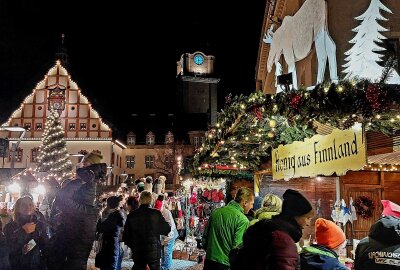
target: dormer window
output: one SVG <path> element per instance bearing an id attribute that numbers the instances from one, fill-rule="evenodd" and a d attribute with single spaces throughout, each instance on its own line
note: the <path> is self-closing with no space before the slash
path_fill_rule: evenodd
<path id="1" fill-rule="evenodd" d="M 136 137 L 135 133 L 131 132 L 129 134 L 128 132 L 127 139 L 127 145 L 135 145 L 136 143 Z"/>
<path id="2" fill-rule="evenodd" d="M 174 136 L 172 132 L 170 130 L 165 136 L 165 144 L 170 144 L 174 142 Z"/>
<path id="3" fill-rule="evenodd" d="M 147 132 L 146 139 L 146 144 L 149 145 L 154 145 L 155 143 L 155 136 L 153 132 L 152 134 L 151 130 L 148 134 Z"/>

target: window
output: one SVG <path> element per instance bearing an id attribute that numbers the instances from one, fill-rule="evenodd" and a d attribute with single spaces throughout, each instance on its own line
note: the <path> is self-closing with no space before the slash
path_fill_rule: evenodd
<path id="1" fill-rule="evenodd" d="M 200 137 L 201 141 L 201 144 L 204 144 L 205 142 L 205 137 Z"/>
<path id="2" fill-rule="evenodd" d="M 36 123 L 35 128 L 37 130 L 42 130 L 42 123 Z"/>
<path id="3" fill-rule="evenodd" d="M 169 144 L 174 142 L 174 137 L 173 133 L 169 131 L 165 136 L 165 144 Z"/>
<path id="4" fill-rule="evenodd" d="M 165 161 L 164 161 L 166 166 L 169 167 L 171 167 L 173 165 L 174 161 L 174 157 L 171 155 L 169 155 L 165 157 Z"/>
<path id="5" fill-rule="evenodd" d="M 154 155 L 146 155 L 145 158 L 145 165 L 147 169 L 150 169 L 154 167 L 154 162 L 155 158 Z"/>
<path id="6" fill-rule="evenodd" d="M 24 127 L 27 131 L 31 130 L 31 123 L 26 123 L 25 122 Z"/>
<path id="7" fill-rule="evenodd" d="M 134 136 L 131 136 L 127 137 L 127 144 L 130 145 L 135 145 L 136 141 L 136 137 Z"/>
<path id="8" fill-rule="evenodd" d="M 86 123 L 80 123 L 80 130 L 86 130 L 87 128 L 86 127 Z"/>
<path id="9" fill-rule="evenodd" d="M 200 137 L 194 137 L 194 146 L 196 149 L 199 148 L 200 142 Z"/>
<path id="10" fill-rule="evenodd" d="M 130 169 L 133 168 L 134 168 L 135 162 L 135 156 L 126 156 L 126 167 Z"/>
<path id="11" fill-rule="evenodd" d="M 69 123 L 69 130 L 76 130 L 76 124 L 74 123 Z"/>
<path id="12" fill-rule="evenodd" d="M 149 132 L 146 136 L 146 144 L 149 145 L 154 145 L 155 143 L 155 135 L 151 132 Z"/>
<path id="13" fill-rule="evenodd" d="M 15 157 L 15 162 L 22 162 L 23 153 L 23 149 L 19 148 L 16 150 Z M 11 158 L 13 153 L 10 148 L 9 155 L 9 162 L 11 162 Z"/>
<path id="14" fill-rule="evenodd" d="M 31 149 L 31 162 L 37 162 L 38 150 L 40 149 L 36 147 L 36 148 Z"/>

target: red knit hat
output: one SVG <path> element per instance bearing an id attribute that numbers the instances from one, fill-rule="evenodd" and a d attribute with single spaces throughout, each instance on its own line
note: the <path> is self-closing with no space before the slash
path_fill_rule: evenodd
<path id="1" fill-rule="evenodd" d="M 388 200 L 381 200 L 382 204 L 384 208 L 384 209 L 382 213 L 383 216 L 392 216 L 400 218 L 400 206 Z"/>
<path id="2" fill-rule="evenodd" d="M 315 223 L 315 232 L 316 240 L 319 245 L 322 245 L 332 249 L 337 247 L 345 241 L 345 235 L 341 228 L 338 226 L 333 222 L 322 218 L 318 218 Z"/>

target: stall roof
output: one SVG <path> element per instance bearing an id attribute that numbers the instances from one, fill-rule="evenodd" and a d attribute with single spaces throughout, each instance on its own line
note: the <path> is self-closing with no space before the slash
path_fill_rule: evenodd
<path id="1" fill-rule="evenodd" d="M 390 152 L 392 153 L 388 153 L 370 156 L 368 158 L 368 163 L 370 164 L 385 165 L 389 164 L 392 165 L 400 165 L 400 152 Z"/>

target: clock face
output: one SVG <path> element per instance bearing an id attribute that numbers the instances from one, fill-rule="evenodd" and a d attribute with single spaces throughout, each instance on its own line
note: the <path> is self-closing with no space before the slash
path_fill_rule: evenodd
<path id="1" fill-rule="evenodd" d="M 194 60 L 195 64 L 200 65 L 202 65 L 204 61 L 204 57 L 200 54 L 196 54 L 194 57 Z"/>

